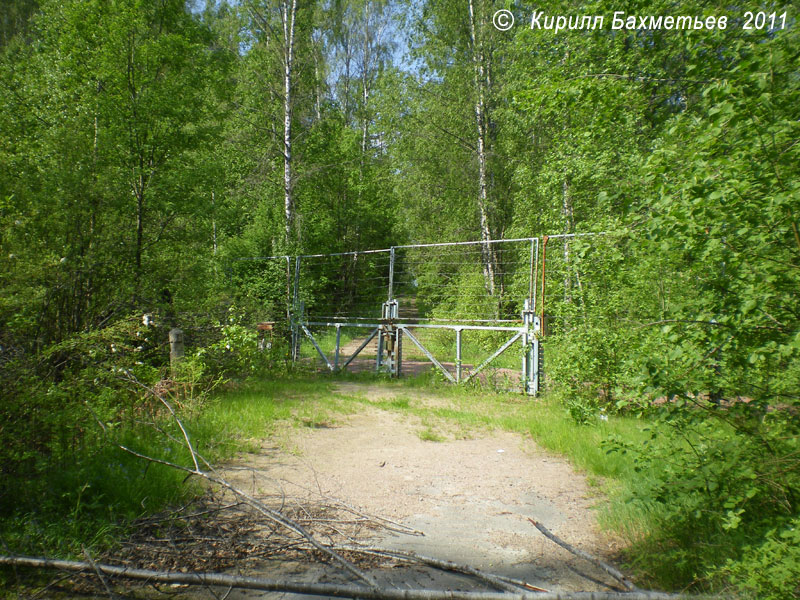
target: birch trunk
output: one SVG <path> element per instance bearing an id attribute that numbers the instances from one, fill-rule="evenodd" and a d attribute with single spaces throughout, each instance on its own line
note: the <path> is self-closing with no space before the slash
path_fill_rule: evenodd
<path id="1" fill-rule="evenodd" d="M 496 258 L 490 243 L 492 236 L 489 209 L 488 186 L 487 150 L 488 134 L 488 119 L 486 101 L 486 96 L 488 81 L 484 50 L 482 26 L 482 18 L 476 14 L 474 0 L 469 0 L 470 32 L 470 38 L 472 49 L 474 87 L 475 93 L 475 103 L 474 107 L 477 138 L 477 149 L 479 184 L 478 189 L 478 204 L 480 219 L 480 230 L 482 243 L 482 259 L 484 276 L 487 292 L 491 295 L 495 295 L 496 281 Z"/>
<path id="2" fill-rule="evenodd" d="M 566 174 L 562 184 L 562 211 L 565 221 L 564 234 L 569 234 L 573 230 L 574 218 L 570 186 Z M 568 237 L 564 237 L 563 254 L 565 268 L 564 275 L 564 300 L 567 304 L 572 301 L 571 286 L 570 243 Z"/>
<path id="3" fill-rule="evenodd" d="M 293 191 L 292 153 L 292 117 L 293 101 L 292 92 L 294 49 L 294 35 L 297 0 L 284 0 L 282 14 L 284 53 L 284 132 L 283 140 L 284 160 L 284 201 L 285 223 L 285 236 L 286 248 L 290 246 L 292 239 L 295 221 L 295 209 Z"/>

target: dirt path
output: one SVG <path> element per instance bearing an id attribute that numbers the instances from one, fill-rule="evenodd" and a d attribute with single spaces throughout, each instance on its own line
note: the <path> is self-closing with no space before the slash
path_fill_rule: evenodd
<path id="1" fill-rule="evenodd" d="M 271 482 L 255 484 L 241 473 L 238 485 L 256 487 L 255 492 L 274 495 L 276 490 L 301 504 L 321 498 L 336 498 L 365 513 L 381 516 L 424 533 L 424 537 L 390 532 L 372 533 L 371 544 L 468 564 L 488 571 L 524 579 L 529 583 L 550 590 L 606 590 L 608 586 L 584 577 L 607 580 L 597 571 L 542 537 L 526 519 L 539 520 L 567 542 L 607 560 L 617 551 L 614 541 L 598 532 L 592 507 L 598 501 L 581 475 L 576 473 L 565 460 L 544 453 L 528 438 L 505 432 L 477 432 L 464 439 L 425 441 L 419 437 L 424 425 L 413 415 L 366 406 L 360 414 L 340 418 L 330 427 L 286 431 L 280 444 L 248 459 L 249 465 L 269 472 Z M 409 587 L 465 587 L 464 579 L 406 569 L 401 573 L 384 573 L 384 578 Z M 396 392 L 378 385 L 340 384 L 338 391 L 344 395 L 365 395 L 378 405 Z M 311 581 L 322 572 L 299 566 L 296 573 Z"/>

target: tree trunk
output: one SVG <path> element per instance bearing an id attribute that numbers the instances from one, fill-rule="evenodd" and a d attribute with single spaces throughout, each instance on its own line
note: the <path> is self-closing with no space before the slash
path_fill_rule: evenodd
<path id="1" fill-rule="evenodd" d="M 285 223 L 285 241 L 287 249 L 291 245 L 295 221 L 295 209 L 293 191 L 292 152 L 292 111 L 293 107 L 292 86 L 294 50 L 294 34 L 297 0 L 284 0 L 282 16 L 284 35 L 284 135 L 283 139 L 284 153 L 284 201 Z"/>
<path id="2" fill-rule="evenodd" d="M 574 217 L 570 185 L 566 174 L 562 183 L 562 211 L 565 223 L 564 230 L 565 235 L 571 233 L 574 226 Z M 570 257 L 570 243 L 568 237 L 564 237 L 563 255 L 565 268 L 564 273 L 564 300 L 566 304 L 572 301 L 571 286 L 572 288 Z"/>
<path id="3" fill-rule="evenodd" d="M 142 266 L 143 242 L 145 199 L 145 186 L 144 177 L 140 174 L 134 187 L 137 204 L 137 217 L 134 268 L 134 299 L 138 302 L 141 290 Z"/>
<path id="4" fill-rule="evenodd" d="M 362 92 L 361 123 L 362 127 L 361 152 L 361 163 L 363 168 L 364 158 L 367 151 L 368 133 L 368 106 L 370 87 L 369 81 L 371 57 L 370 54 L 370 36 L 372 32 L 370 20 L 370 10 L 371 4 L 367 2 L 364 8 L 364 29 L 362 42 L 362 57 L 361 74 Z"/>
<path id="5" fill-rule="evenodd" d="M 478 204 L 480 219 L 480 231 L 482 243 L 482 259 L 484 275 L 487 292 L 491 295 L 495 295 L 496 279 L 496 257 L 489 241 L 492 237 L 489 208 L 488 185 L 487 149 L 488 137 L 488 119 L 486 101 L 486 96 L 488 81 L 483 42 L 483 27 L 482 16 L 480 22 L 475 10 L 474 0 L 469 0 L 470 30 L 470 38 L 472 49 L 474 87 L 475 93 L 475 103 L 474 108 L 476 124 L 478 169 L 479 182 L 478 191 Z"/>

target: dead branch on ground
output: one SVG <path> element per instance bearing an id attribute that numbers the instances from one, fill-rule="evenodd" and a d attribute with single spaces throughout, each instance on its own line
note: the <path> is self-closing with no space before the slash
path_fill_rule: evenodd
<path id="1" fill-rule="evenodd" d="M 212 466 L 195 448 L 187 431 L 171 404 L 154 390 L 133 379 L 131 380 L 151 394 L 165 407 L 180 430 L 182 439 L 178 439 L 159 427 L 160 432 L 187 449 L 191 457 L 191 467 L 146 455 L 118 443 L 118 448 L 149 463 L 161 464 L 209 482 L 232 494 L 237 501 L 221 508 L 199 511 L 197 515 L 243 507 L 247 507 L 268 521 L 299 536 L 291 545 L 294 549 L 317 552 L 339 564 L 361 584 L 314 584 L 205 572 L 180 572 L 97 564 L 88 557 L 89 563 L 14 556 L 0 557 L 0 564 L 34 567 L 49 567 L 81 572 L 90 567 L 109 592 L 105 576 L 112 576 L 146 580 L 151 583 L 223 586 L 230 588 L 380 600 L 462 600 L 563 599 L 671 599 L 679 596 L 637 589 L 616 569 L 562 541 L 537 522 L 530 520 L 544 535 L 574 554 L 590 561 L 626 587 L 627 592 L 549 592 L 522 581 L 483 572 L 468 565 L 462 565 L 409 552 L 364 547 L 338 529 L 337 525 L 379 523 L 384 528 L 411 535 L 425 535 L 400 523 L 366 514 L 338 500 L 325 497 L 320 488 L 320 496 L 330 502 L 321 509 L 337 510 L 354 515 L 357 519 L 323 518 L 298 503 L 300 519 L 285 515 L 286 494 L 281 495 L 281 510 L 272 509 L 264 500 L 233 485 Z M 478 579 L 503 592 L 467 592 L 424 590 L 400 590 L 395 588 L 379 587 L 375 579 L 344 558 L 343 553 L 418 563 L 436 569 L 464 574 Z M 330 543 L 323 543 L 300 523 L 323 525 L 353 544 L 347 545 L 337 544 L 329 533 Z M 221 536 L 209 536 L 216 542 L 222 542 Z M 174 545 L 175 538 L 166 540 Z M 104 424 L 98 419 L 98 423 L 105 430 Z"/>
<path id="2" fill-rule="evenodd" d="M 571 553 L 588 561 L 604 571 L 624 586 L 631 592 L 640 591 L 634 584 L 629 581 L 625 575 L 610 565 L 584 551 L 574 547 L 556 536 L 540 523 L 530 518 L 528 519 L 539 531 L 549 539 Z"/>
<path id="3" fill-rule="evenodd" d="M 274 510 L 253 496 L 234 486 L 216 472 L 212 465 L 199 454 L 192 444 L 187 430 L 169 402 L 154 390 L 138 381 L 135 377 L 129 374 L 129 380 L 149 392 L 165 406 L 183 434 L 185 445 L 191 456 L 193 467 L 188 467 L 175 463 L 143 454 L 118 443 L 114 444 L 120 449 L 150 463 L 160 464 L 187 473 L 187 477 L 194 476 L 215 484 L 229 491 L 243 503 L 248 505 L 260 515 L 289 530 L 301 536 L 317 550 L 341 565 L 344 569 L 369 586 L 374 588 L 377 584 L 373 578 L 356 567 L 331 548 L 322 544 L 301 525 L 280 512 Z M 96 419 L 103 431 L 107 431 L 105 425 L 100 419 Z M 200 468 L 199 462 L 203 463 L 209 470 L 204 470 Z"/>
<path id="4" fill-rule="evenodd" d="M 644 591 L 628 592 L 557 592 L 533 593 L 471 592 L 447 590 L 402 590 L 394 588 L 366 587 L 362 585 L 307 583 L 216 573 L 188 573 L 135 569 L 104 564 L 61 560 L 21 556 L 0 556 L 0 565 L 10 565 L 35 568 L 47 568 L 82 573 L 91 570 L 97 570 L 107 577 L 119 577 L 146 581 L 150 583 L 181 584 L 193 586 L 218 587 L 321 596 L 367 600 L 677 600 L 686 596 L 665 593 Z M 702 597 L 692 596 L 698 600 Z"/>
<path id="5" fill-rule="evenodd" d="M 548 590 L 531 585 L 523 581 L 507 577 L 486 573 L 468 565 L 463 565 L 417 554 L 412 552 L 378 548 L 348 547 L 341 549 L 349 551 L 422 564 L 441 570 L 454 572 L 472 576 L 487 583 L 493 587 L 502 591 L 518 593 L 523 590 L 538 592 L 548 592 Z"/>

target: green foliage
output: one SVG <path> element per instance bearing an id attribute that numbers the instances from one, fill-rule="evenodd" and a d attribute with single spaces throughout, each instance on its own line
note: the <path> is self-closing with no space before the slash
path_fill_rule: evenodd
<path id="1" fill-rule="evenodd" d="M 267 358 L 258 347 L 258 335 L 255 327 L 243 324 L 243 316 L 238 314 L 234 307 L 230 307 L 227 322 L 216 324 L 219 328 L 219 335 L 217 339 L 209 344 L 196 350 L 194 357 L 202 364 L 202 369 L 218 375 L 235 376 L 251 376 L 267 365 Z"/>
<path id="2" fill-rule="evenodd" d="M 780 600 L 790 598 L 800 598 L 800 532 L 800 518 L 795 518 L 780 529 L 772 529 L 765 535 L 763 544 L 745 547 L 741 557 L 737 560 L 729 560 L 716 574 L 733 581 L 735 589 L 745 598 L 762 598 L 766 600 Z"/>
<path id="3" fill-rule="evenodd" d="M 631 549 L 631 556 L 652 577 L 663 584 L 706 580 L 713 582 L 713 573 L 719 575 L 727 560 L 737 564 L 745 559 L 741 553 L 745 547 L 762 545 L 776 524 L 787 525 L 796 515 L 795 500 L 800 493 L 800 474 L 796 468 L 797 426 L 786 414 L 757 415 L 751 405 L 724 409 L 703 401 L 696 401 L 694 406 L 681 403 L 664 409 L 659 423 L 651 429 L 650 438 L 642 444 L 609 443 L 609 450 L 633 455 L 642 480 L 630 491 L 630 500 L 652 515 L 653 533 Z M 740 564 L 738 570 L 726 570 L 727 575 L 742 574 L 745 567 Z"/>
<path id="4" fill-rule="evenodd" d="M 650 519 L 635 535 L 641 571 L 673 587 L 701 584 L 769 598 L 793 593 L 798 494 L 796 441 L 800 372 L 800 310 L 798 304 L 800 161 L 800 32 L 788 2 L 769 9 L 790 14 L 788 28 L 750 31 L 733 22 L 725 30 L 537 30 L 522 26 L 500 33 L 491 26 L 491 14 L 504 2 L 435 0 L 413 3 L 355 0 L 298 7 L 292 77 L 287 85 L 281 2 L 208 3 L 203 13 L 188 11 L 183 1 L 11 0 L 0 24 L 0 369 L 5 394 L 0 409 L 0 512 L 16 524 L 15 491 L 31 490 L 29 540 L 91 539 L 89 521 L 109 522 L 102 506 L 133 515 L 146 487 L 151 498 L 175 498 L 174 481 L 153 471 L 146 475 L 103 450 L 96 418 L 131 444 L 146 444 L 136 418 L 158 412 L 141 387 L 161 386 L 192 415 L 205 390 L 225 380 L 284 370 L 286 333 L 276 330 L 270 352 L 259 351 L 254 323 L 286 319 L 292 270 L 283 254 L 347 251 L 404 243 L 602 231 L 603 237 L 550 240 L 544 289 L 546 379 L 560 403 L 545 407 L 564 420 L 550 432 L 528 425 L 551 449 L 572 453 L 595 472 L 622 473 L 635 453 L 639 484 L 630 504 Z M 400 252 L 397 267 L 407 271 L 396 290 L 415 297 L 422 317 L 453 318 L 476 313 L 517 319 L 530 275 L 522 256 L 505 255 L 497 292 L 490 294 L 479 262 Z M 305 268 L 301 297 L 308 311 L 331 314 L 380 310 L 386 266 L 362 256 Z M 577 434 L 598 444 L 619 413 L 655 413 L 654 405 L 667 405 L 647 444 L 629 440 L 609 457 L 572 444 Z M 464 338 L 464 361 L 479 362 L 501 343 L 500 335 L 468 332 Z M 658 0 L 647 5 L 648 15 L 708 15 L 707 2 Z M 168 377 L 166 331 L 176 325 L 184 329 L 190 356 Z M 643 13 L 643 3 L 594 0 L 581 7 L 582 14 Z M 435 331 L 423 337 L 438 356 L 455 357 L 453 334 Z M 544 8 L 549 14 L 575 14 L 575 4 L 557 1 Z M 286 222 L 286 192 L 291 192 L 296 218 Z M 520 357 L 511 350 L 499 363 L 516 367 Z M 400 66 L 402 29 L 410 63 Z M 146 312 L 157 320 L 154 328 L 140 324 Z M 37 514 L 33 498 L 46 498 Z"/>

